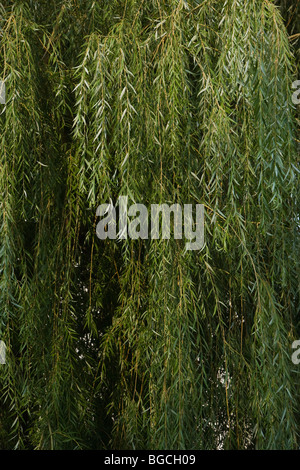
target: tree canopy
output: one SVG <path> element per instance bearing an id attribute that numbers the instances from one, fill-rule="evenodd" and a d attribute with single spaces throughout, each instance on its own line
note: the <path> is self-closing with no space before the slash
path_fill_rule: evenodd
<path id="1" fill-rule="evenodd" d="M 0 366 L 0 449 L 293 449 L 299 447 L 299 368 L 291 362 L 292 342 L 299 337 L 299 155 L 296 106 L 292 102 L 292 83 L 296 80 L 299 61 L 299 1 L 295 0 L 123 0 L 11 1 L 0 1 L 0 78 L 6 85 L 6 103 L 0 106 L 0 338 L 7 346 L 7 362 Z M 205 205 L 205 247 L 200 251 L 186 251 L 183 240 L 99 240 L 96 235 L 96 207 L 127 195 L 129 203 Z"/>

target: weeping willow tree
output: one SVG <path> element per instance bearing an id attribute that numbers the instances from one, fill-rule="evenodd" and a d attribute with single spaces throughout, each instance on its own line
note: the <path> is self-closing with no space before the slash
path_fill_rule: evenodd
<path id="1" fill-rule="evenodd" d="M 292 342 L 299 337 L 299 163 L 291 83 L 297 78 L 293 45 L 298 44 L 299 2 L 256 0 L 217 0 L 27 1 L 3 1 L 0 5 L 0 78 L 6 85 L 6 103 L 0 108 L 0 216 L 1 238 L 0 261 L 0 337 L 7 346 L 6 364 L 0 366 L 0 448 L 38 449 L 293 449 L 299 447 L 299 367 L 291 362 Z M 99 240 L 96 235 L 97 206 L 128 195 L 128 203 L 205 205 L 205 247 L 200 251 L 185 251 L 185 240 Z"/>

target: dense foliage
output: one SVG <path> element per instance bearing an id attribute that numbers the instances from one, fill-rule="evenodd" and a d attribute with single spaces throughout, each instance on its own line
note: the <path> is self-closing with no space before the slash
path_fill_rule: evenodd
<path id="1" fill-rule="evenodd" d="M 291 363 L 292 342 L 299 337 L 299 169 L 296 110 L 291 101 L 299 47 L 299 0 L 234 0 L 97 0 L 37 1 L 1 1 L 0 6 L 0 78 L 6 83 L 7 99 L 0 109 L 0 337 L 7 345 L 7 364 L 0 366 L 0 448 L 51 449 L 242 449 L 291 449 L 299 447 L 299 367 Z M 184 251 L 184 240 L 99 240 L 96 235 L 96 207 L 126 194 L 130 203 L 205 204 L 205 247 L 200 251 Z"/>

